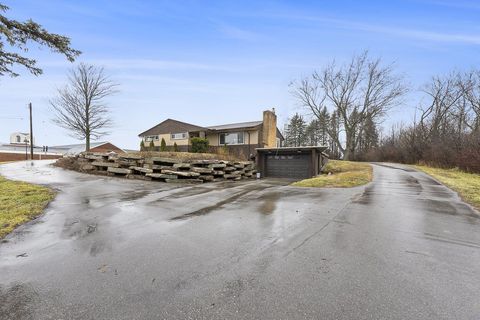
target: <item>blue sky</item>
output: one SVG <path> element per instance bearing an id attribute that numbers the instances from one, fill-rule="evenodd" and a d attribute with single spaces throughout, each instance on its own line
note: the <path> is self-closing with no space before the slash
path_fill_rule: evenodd
<path id="1" fill-rule="evenodd" d="M 413 117 L 414 109 L 420 101 L 417 89 L 433 75 L 444 74 L 453 69 L 466 69 L 480 65 L 480 2 L 458 0 L 345 1 L 105 1 L 2 0 L 10 9 L 7 16 L 21 20 L 31 18 L 53 32 L 64 34 L 72 38 L 72 45 L 83 52 L 78 61 L 104 66 L 111 78 L 120 84 L 120 92 L 109 100 L 115 123 L 110 135 L 102 139 L 127 148 L 138 148 L 138 134 L 168 117 L 200 125 L 213 125 L 232 122 L 260 120 L 262 110 L 275 107 L 281 124 L 296 111 L 303 111 L 289 93 L 288 83 L 320 68 L 333 59 L 342 62 L 367 49 L 373 57 L 381 57 L 387 63 L 395 62 L 398 73 L 403 74 L 414 90 L 404 104 L 392 112 L 383 124 L 386 128 L 394 122 L 409 122 Z M 77 142 L 51 123 L 51 111 L 48 101 L 65 82 L 67 70 L 73 66 L 62 57 L 33 45 L 28 55 L 38 58 L 39 66 L 44 68 L 44 74 L 36 78 L 20 68 L 21 78 L 0 78 L 0 141 L 7 142 L 11 132 L 28 130 L 26 105 L 31 101 L 34 106 L 36 143 L 43 146 Z"/>

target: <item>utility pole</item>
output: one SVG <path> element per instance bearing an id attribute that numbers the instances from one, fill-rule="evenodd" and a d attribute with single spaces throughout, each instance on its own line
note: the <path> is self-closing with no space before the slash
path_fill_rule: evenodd
<path id="1" fill-rule="evenodd" d="M 30 159 L 33 160 L 34 158 L 34 145 L 33 140 L 34 142 L 33 136 L 33 132 L 32 115 L 32 103 L 29 103 L 29 109 L 30 127 Z"/>

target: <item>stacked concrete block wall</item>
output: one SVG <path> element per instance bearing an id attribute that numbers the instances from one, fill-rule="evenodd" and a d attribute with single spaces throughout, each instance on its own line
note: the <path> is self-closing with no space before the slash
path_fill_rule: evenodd
<path id="1" fill-rule="evenodd" d="M 256 172 L 254 163 L 250 161 L 199 160 L 186 160 L 170 158 L 156 157 L 151 157 L 145 158 L 141 156 L 122 154 L 88 153 L 83 153 L 72 159 L 77 163 L 74 167 L 83 172 L 113 176 L 121 176 L 126 178 L 148 180 L 153 180 L 171 183 L 197 183 L 212 182 L 226 180 L 238 180 L 255 177 Z"/>

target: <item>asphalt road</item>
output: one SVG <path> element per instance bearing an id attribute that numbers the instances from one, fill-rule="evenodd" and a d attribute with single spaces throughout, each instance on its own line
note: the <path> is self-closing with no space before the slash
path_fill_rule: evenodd
<path id="1" fill-rule="evenodd" d="M 349 189 L 315 189 L 290 187 L 283 181 L 268 180 L 184 186 L 83 175 L 51 167 L 47 162 L 36 162 L 33 166 L 23 163 L 0 165 L 0 173 L 10 178 L 49 185 L 60 192 L 42 217 L 18 229 L 0 245 L 0 319 L 368 319 L 480 319 L 480 218 L 451 191 L 424 174 L 400 165 L 374 164 L 374 181 L 367 186 Z"/>

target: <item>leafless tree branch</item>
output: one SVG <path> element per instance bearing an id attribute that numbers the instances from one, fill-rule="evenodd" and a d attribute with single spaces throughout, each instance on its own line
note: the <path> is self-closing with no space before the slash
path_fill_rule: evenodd
<path id="1" fill-rule="evenodd" d="M 95 140 L 108 133 L 105 129 L 111 127 L 112 123 L 108 106 L 103 101 L 108 97 L 116 93 L 118 85 L 112 81 L 105 73 L 103 68 L 81 63 L 79 66 L 71 70 L 68 77 L 68 84 L 63 88 L 57 90 L 57 96 L 50 101 L 55 114 L 53 121 L 59 126 L 69 131 L 70 135 L 76 138 L 81 139 L 86 141 L 86 151 L 90 150 L 90 139 Z"/>

